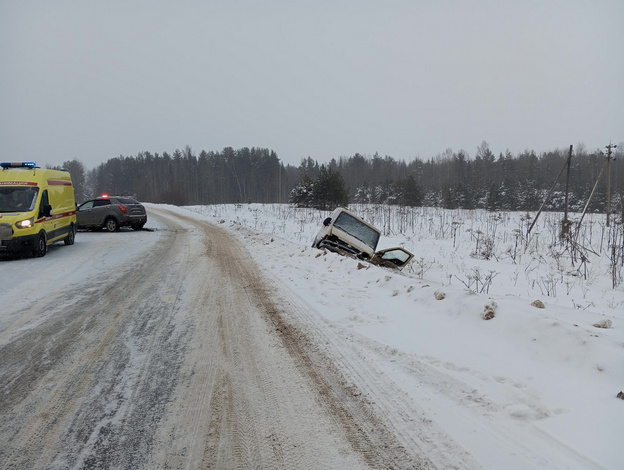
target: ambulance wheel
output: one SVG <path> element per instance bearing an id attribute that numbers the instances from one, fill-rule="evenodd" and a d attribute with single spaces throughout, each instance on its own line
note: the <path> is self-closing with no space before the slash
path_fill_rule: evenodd
<path id="1" fill-rule="evenodd" d="M 37 240 L 35 249 L 32 254 L 36 257 L 44 257 L 47 252 L 47 241 L 46 236 L 44 232 L 41 232 Z"/>
<path id="2" fill-rule="evenodd" d="M 75 237 L 76 229 L 73 223 L 72 225 L 71 223 L 69 232 L 67 236 L 64 240 L 64 244 L 67 245 L 73 245 L 75 241 Z"/>
<path id="3" fill-rule="evenodd" d="M 110 232 L 114 232 L 118 231 L 119 227 L 119 225 L 115 218 L 110 217 L 105 221 L 105 225 L 106 229 Z"/>

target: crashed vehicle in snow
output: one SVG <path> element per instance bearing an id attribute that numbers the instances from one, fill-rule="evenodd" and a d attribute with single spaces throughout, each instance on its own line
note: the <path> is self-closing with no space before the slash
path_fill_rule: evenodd
<path id="1" fill-rule="evenodd" d="M 323 226 L 315 237 L 312 246 L 319 249 L 326 249 L 330 251 L 364 260 L 378 266 L 400 269 L 409 263 L 414 255 L 403 248 L 398 247 L 375 251 L 381 234 L 380 230 L 356 215 L 343 208 L 337 208 L 331 215 L 323 221 Z"/>

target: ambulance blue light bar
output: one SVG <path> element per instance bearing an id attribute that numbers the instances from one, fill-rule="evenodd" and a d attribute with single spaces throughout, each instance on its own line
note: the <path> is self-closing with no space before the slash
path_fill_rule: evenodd
<path id="1" fill-rule="evenodd" d="M 13 168 L 20 167 L 33 168 L 37 167 L 36 163 L 34 162 L 0 162 L 0 167 L 5 168 Z"/>

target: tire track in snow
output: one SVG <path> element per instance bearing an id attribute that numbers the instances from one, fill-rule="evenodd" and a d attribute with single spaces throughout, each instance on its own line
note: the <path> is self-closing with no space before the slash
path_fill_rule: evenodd
<path id="1" fill-rule="evenodd" d="M 38 307 L 42 313 L 52 308 L 52 314 L 47 315 L 48 321 L 26 331 L 15 340 L 3 347 L 3 369 L 17 374 L 17 379 L 7 380 L 6 374 L 2 374 L 3 393 L 1 411 L 3 418 L 0 427 L 4 451 L 2 457 L 8 468 L 42 468 L 50 465 L 50 460 L 56 456 L 56 467 L 77 465 L 78 456 L 94 431 L 106 429 L 98 422 L 119 408 L 119 398 L 110 395 L 120 393 L 115 377 L 100 377 L 114 363 L 113 374 L 122 377 L 129 358 L 118 342 L 124 328 L 132 328 L 133 310 L 149 293 L 161 272 L 159 263 L 166 263 L 168 251 L 176 236 L 163 236 L 163 243 L 155 252 L 132 269 L 127 268 L 117 273 L 112 273 L 98 286 L 88 289 L 66 312 L 55 299 Z M 23 350 L 31 350 L 31 354 L 23 354 Z"/>
<path id="2" fill-rule="evenodd" d="M 295 362 L 297 367 L 312 385 L 316 393 L 316 398 L 343 432 L 352 449 L 363 458 L 367 465 L 373 468 L 424 468 L 427 464 L 426 459 L 413 457 L 396 440 L 394 436 L 376 416 L 369 404 L 359 398 L 361 394 L 352 387 L 345 388 L 346 382 L 338 369 L 318 353 L 318 348 L 286 321 L 285 317 L 272 299 L 271 293 L 262 277 L 258 275 L 259 269 L 247 266 L 237 275 L 243 280 L 249 300 L 259 306 L 280 336 L 281 342 Z"/>

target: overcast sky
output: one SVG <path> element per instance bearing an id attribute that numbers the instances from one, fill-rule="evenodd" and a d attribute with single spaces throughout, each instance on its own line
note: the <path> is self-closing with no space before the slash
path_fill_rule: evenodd
<path id="1" fill-rule="evenodd" d="M 583 142 L 590 150 L 624 140 L 624 0 L 413 1 L 267 0 L 190 1 L 0 0 L 0 160 L 30 160 L 55 165 L 78 157 L 89 169 L 112 157 L 135 155 L 142 151 L 169 152 L 189 146 L 197 153 L 227 147 L 266 147 L 275 150 L 283 162 L 297 165 L 308 155 L 319 162 L 354 154 L 391 156 L 397 159 L 430 158 L 448 149 L 466 150 L 472 157 L 484 139 L 496 154 L 507 149 L 516 154 L 528 148 L 541 152 Z"/>

